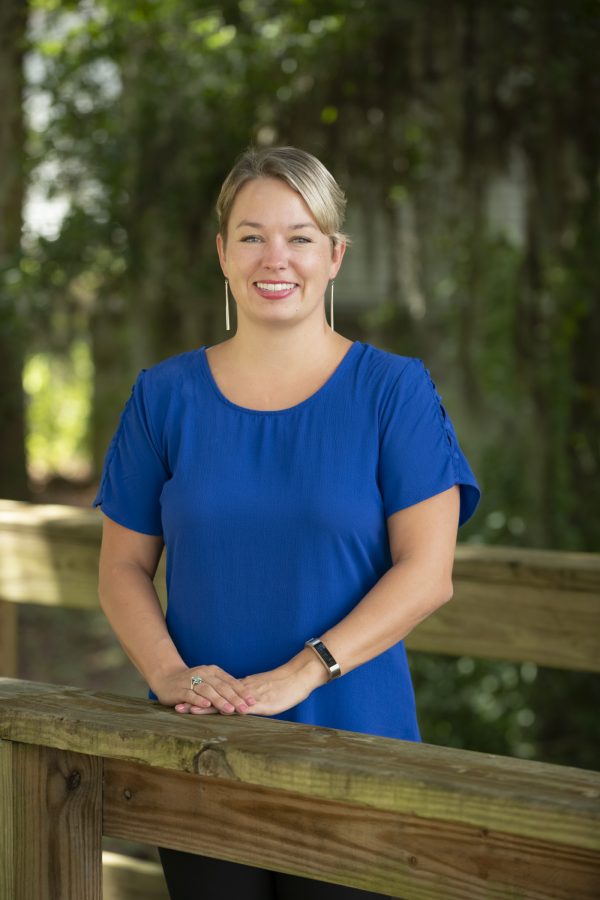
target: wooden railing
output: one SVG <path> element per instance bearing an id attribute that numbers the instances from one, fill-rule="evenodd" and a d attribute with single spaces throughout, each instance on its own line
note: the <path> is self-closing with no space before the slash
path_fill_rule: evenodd
<path id="1" fill-rule="evenodd" d="M 309 727 L 258 717 L 184 717 L 157 704 L 56 686 L 0 679 L 0 900 L 99 898 L 101 821 L 106 835 L 184 849 L 418 900 L 477 898 L 600 897 L 598 858 L 599 775 L 581 770 Z M 454 599 L 418 627 L 405 641 L 409 649 L 518 661 L 593 672 L 600 671 L 600 555 L 458 545 L 454 570 Z M 100 516 L 91 510 L 0 501 L 0 675 L 17 675 L 17 608 L 22 603 L 96 609 Z M 155 580 L 164 605 L 164 559 Z"/>
<path id="2" fill-rule="evenodd" d="M 290 723 L 265 717 L 186 717 L 152 702 L 46 684 L 0 678 L 0 897 L 12 900 L 101 900 L 101 834 L 179 849 L 414 900 L 456 900 L 506 897 L 593 900 L 600 889 L 600 775 L 584 770 Z"/>
<path id="3" fill-rule="evenodd" d="M 406 639 L 407 649 L 505 660 L 524 661 L 573 670 L 600 671 L 600 555 L 458 544 L 454 569 L 454 598 L 416 628 Z M 43 506 L 0 500 L 0 675 L 17 675 L 16 627 L 15 604 L 30 602 L 64 607 L 97 608 L 97 569 L 101 527 L 99 514 L 92 510 L 63 506 Z M 164 601 L 164 556 L 155 579 L 160 597 Z"/>

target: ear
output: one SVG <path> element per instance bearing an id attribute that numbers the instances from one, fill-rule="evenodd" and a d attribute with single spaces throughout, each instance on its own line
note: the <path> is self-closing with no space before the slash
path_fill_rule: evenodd
<path id="1" fill-rule="evenodd" d="M 335 278 L 341 266 L 342 260 L 346 250 L 346 241 L 342 241 L 334 245 L 332 252 L 332 260 L 330 270 L 329 279 L 331 280 Z"/>
<path id="2" fill-rule="evenodd" d="M 217 253 L 218 251 L 219 261 L 224 275 L 227 279 L 225 246 L 224 245 L 223 238 L 219 232 L 216 237 Z"/>

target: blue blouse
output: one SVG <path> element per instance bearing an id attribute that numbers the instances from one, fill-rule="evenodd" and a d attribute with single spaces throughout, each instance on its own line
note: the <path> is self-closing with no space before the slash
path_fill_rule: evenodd
<path id="1" fill-rule="evenodd" d="M 459 484 L 461 525 L 471 518 L 481 493 L 427 369 L 420 359 L 400 356 L 356 340 L 325 384 L 307 399 L 285 410 L 259 411 L 237 405 L 224 397 L 210 371 L 205 346 L 168 359 L 139 374 L 107 453 L 100 486 L 93 504 L 122 526 L 145 534 L 163 536 L 167 552 L 168 631 L 188 667 L 215 663 L 237 678 L 272 669 L 295 657 L 309 637 L 318 637 L 346 616 L 392 565 L 385 519 L 396 512 Z M 274 718 L 415 741 L 420 740 L 413 689 L 402 640 L 372 660 L 313 691 L 307 699 Z"/>

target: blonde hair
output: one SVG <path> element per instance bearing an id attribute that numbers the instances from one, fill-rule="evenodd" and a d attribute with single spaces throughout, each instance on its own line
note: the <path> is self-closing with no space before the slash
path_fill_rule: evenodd
<path id="1" fill-rule="evenodd" d="M 229 219 L 237 194 L 247 182 L 264 177 L 278 178 L 286 183 L 302 197 L 321 231 L 330 238 L 334 246 L 341 242 L 349 243 L 349 238 L 341 230 L 344 221 L 346 202 L 344 193 L 329 171 L 316 157 L 298 148 L 282 146 L 258 149 L 250 148 L 239 157 L 223 183 L 216 205 L 219 229 L 222 239 L 226 242 Z"/>

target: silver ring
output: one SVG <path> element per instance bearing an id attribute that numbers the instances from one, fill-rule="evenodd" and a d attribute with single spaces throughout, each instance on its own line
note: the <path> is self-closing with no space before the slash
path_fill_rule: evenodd
<path id="1" fill-rule="evenodd" d="M 191 677 L 191 690 L 193 690 L 195 685 L 203 683 L 204 680 L 199 676 L 196 675 Z"/>

